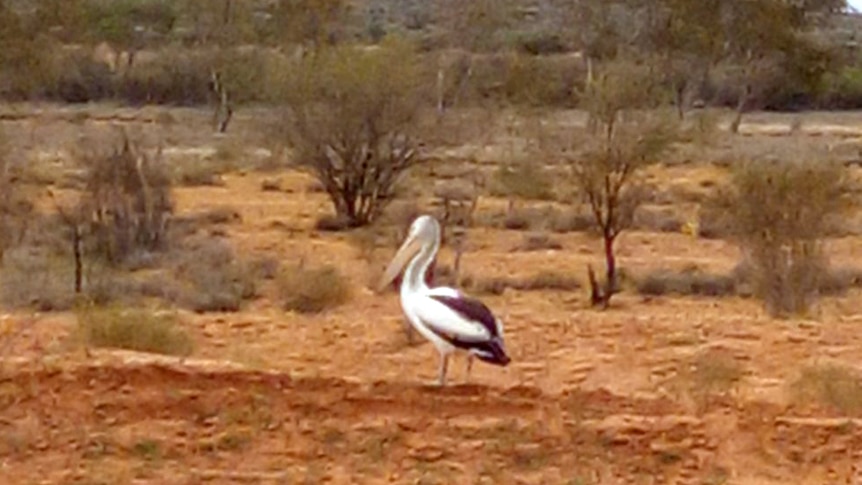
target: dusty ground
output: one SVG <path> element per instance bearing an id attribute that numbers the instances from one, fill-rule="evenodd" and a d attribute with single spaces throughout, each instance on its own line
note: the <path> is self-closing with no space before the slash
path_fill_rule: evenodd
<path id="1" fill-rule="evenodd" d="M 504 369 L 476 364 L 471 384 L 463 384 L 464 360 L 449 367 L 454 387 L 435 389 L 436 353 L 430 345 L 405 346 L 397 294 L 375 295 L 364 286 L 378 268 L 362 260 L 347 234 L 314 234 L 312 224 L 330 209 L 323 195 L 308 190 L 310 179 L 298 173 L 280 173 L 282 192 L 262 192 L 260 181 L 277 175 L 250 172 L 227 175 L 223 187 L 181 188 L 175 193 L 180 214 L 222 204 L 236 209 L 243 218 L 228 227 L 228 238 L 243 253 L 273 254 L 283 261 L 331 262 L 342 268 L 354 286 L 350 303 L 314 317 L 284 312 L 267 297 L 234 314 L 182 314 L 195 339 L 196 352 L 186 360 L 102 349 L 89 357 L 68 342 L 74 315 L 14 313 L 3 315 L 0 378 L 0 483 L 376 483 L 707 484 L 862 483 L 862 423 L 859 404 L 841 409 L 821 400 L 796 398 L 794 383 L 806 367 L 832 363 L 858 371 L 862 356 L 859 291 L 821 302 L 816 320 L 769 320 L 756 302 L 744 299 L 621 296 L 609 312 L 588 310 L 583 292 L 507 292 L 483 298 L 503 318 L 513 364 Z M 523 233 L 476 227 L 470 231 L 464 272 L 475 275 L 528 275 L 545 268 L 582 275 L 585 263 L 599 261 L 599 242 L 579 232 L 558 236 L 562 251 L 512 252 Z M 739 254 L 729 243 L 670 233 L 629 232 L 618 241 L 621 264 L 631 271 L 696 264 L 715 270 L 732 269 Z M 17 156 L 31 156 L 36 147 L 61 159 L 63 146 L 95 121 L 49 105 L 36 114 L 18 106 L 7 110 L 6 128 L 17 131 Z M 206 114 L 175 109 L 175 125 L 156 127 L 176 154 L 219 145 L 205 130 Z M 833 129 L 833 135 L 816 133 L 824 143 L 841 143 L 862 133 L 862 116 L 813 114 L 809 118 Z M 862 244 L 858 236 L 832 241 L 833 260 L 841 265 L 859 261 Z M 701 177 L 700 168 L 672 167 L 655 175 L 668 182 Z M 768 123 L 781 127 L 787 120 L 758 114 L 744 130 L 751 135 Z M 236 135 L 255 145 L 252 115 L 238 120 Z M 135 119 L 150 112 L 99 108 L 99 113 L 123 113 Z M 485 199 L 480 212 L 503 202 Z"/>

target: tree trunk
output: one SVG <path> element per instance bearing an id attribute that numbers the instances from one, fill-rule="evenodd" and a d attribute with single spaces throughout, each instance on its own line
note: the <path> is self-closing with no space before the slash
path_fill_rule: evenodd
<path id="1" fill-rule="evenodd" d="M 737 134 L 751 94 L 752 89 L 750 84 L 746 84 L 741 93 L 737 103 L 735 116 L 729 128 L 730 132 L 734 134 Z"/>
<path id="2" fill-rule="evenodd" d="M 610 300 L 616 289 L 616 263 L 613 246 L 615 237 L 605 235 L 604 240 L 604 248 L 606 263 L 606 276 L 605 287 L 602 302 L 603 310 L 609 307 Z"/>
<path id="3" fill-rule="evenodd" d="M 676 106 L 678 118 L 682 122 L 685 118 L 685 113 L 686 109 L 685 102 L 685 97 L 686 83 L 679 83 L 674 86 L 674 102 Z"/>
<path id="4" fill-rule="evenodd" d="M 74 264 L 74 290 L 76 294 L 80 294 L 82 290 L 83 270 L 81 244 L 81 239 L 82 239 L 79 225 L 75 224 L 72 229 L 73 229 L 72 239 Z"/>

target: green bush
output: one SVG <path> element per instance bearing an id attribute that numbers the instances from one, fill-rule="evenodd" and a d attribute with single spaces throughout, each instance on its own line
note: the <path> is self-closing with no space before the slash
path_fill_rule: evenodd
<path id="1" fill-rule="evenodd" d="M 76 311 L 79 337 L 86 346 L 116 348 L 171 355 L 189 355 L 193 349 L 193 342 L 190 336 L 180 325 L 175 314 L 166 312 L 157 313 L 149 309 L 88 306 L 83 306 Z"/>

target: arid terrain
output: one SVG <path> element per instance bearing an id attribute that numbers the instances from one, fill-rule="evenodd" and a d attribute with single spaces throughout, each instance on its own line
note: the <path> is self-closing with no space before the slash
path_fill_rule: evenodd
<path id="1" fill-rule="evenodd" d="M 646 296 L 626 287 L 606 312 L 589 308 L 587 289 L 522 291 L 510 288 L 480 297 L 502 317 L 512 364 L 503 369 L 477 363 L 467 384 L 463 358 L 450 365 L 450 387 L 436 388 L 437 354 L 430 344 L 407 345 L 397 293 L 376 294 L 367 287 L 396 247 L 397 239 L 364 250 L 353 233 L 315 231 L 316 220 L 332 211 L 329 201 L 309 175 L 287 168 L 255 169 L 270 154 L 259 111 L 241 109 L 227 135 L 212 135 L 206 110 L 131 108 L 103 106 L 6 105 L 0 116 L 13 155 L 53 182 L 52 190 L 61 196 L 67 192 L 57 175 L 68 169 L 70 147 L 119 123 L 152 147 L 161 141 L 167 162 L 177 166 L 230 157 L 233 165 L 216 185 L 175 187 L 176 216 L 227 207 L 239 215 L 222 222 L 211 236 L 227 239 L 239 254 L 268 256 L 288 267 L 299 262 L 336 265 L 351 285 L 348 303 L 312 315 L 283 311 L 270 281 L 261 284 L 261 294 L 234 313 L 180 311 L 180 321 L 194 339 L 194 352 L 186 358 L 104 349 L 85 350 L 75 341 L 76 312 L 3 311 L 0 329 L 0 482 L 14 484 L 370 483 L 451 484 L 789 484 L 862 483 L 862 302 L 859 288 L 821 300 L 812 319 L 772 320 L 754 298 L 665 295 Z M 697 161 L 698 156 L 794 145 L 828 146 L 841 156 L 858 156 L 856 142 L 862 143 L 862 114 L 805 113 L 797 126 L 793 116 L 758 113 L 748 117 L 737 135 L 691 155 L 692 161 L 650 167 L 649 178 L 685 221 L 695 217 L 699 194 L 724 175 L 720 164 Z M 475 280 L 528 278 L 543 271 L 584 279 L 586 264 L 602 267 L 601 241 L 584 230 L 550 234 L 556 247 L 532 251 L 518 250 L 527 232 L 481 223 L 506 211 L 507 199 L 481 195 L 460 271 Z M 618 242 L 619 263 L 629 275 L 692 268 L 729 273 L 739 261 L 739 250 L 728 241 L 642 227 L 623 233 Z M 433 159 L 440 166 L 474 165 L 491 169 L 526 134 L 491 130 L 474 134 L 467 129 Z M 835 267 L 851 267 L 862 257 L 862 227 L 848 227 L 846 235 L 829 240 L 829 255 Z M 427 168 L 418 168 L 409 186 L 421 209 L 435 211 Z M 546 114 L 548 122 L 583 122 L 576 112 Z M 551 202 L 519 201 L 521 208 L 550 206 Z M 444 248 L 439 263 L 451 265 L 452 248 Z M 41 195 L 39 210 L 51 211 L 48 196 Z M 264 183 L 275 179 L 278 190 L 261 190 Z"/>

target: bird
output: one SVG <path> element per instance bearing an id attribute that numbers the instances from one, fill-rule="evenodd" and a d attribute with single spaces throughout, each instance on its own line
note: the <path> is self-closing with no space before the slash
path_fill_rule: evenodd
<path id="1" fill-rule="evenodd" d="M 440 356 L 437 384 L 442 387 L 446 385 L 446 378 L 449 356 L 456 351 L 467 352 L 467 377 L 468 381 L 474 357 L 484 362 L 503 367 L 507 366 L 511 360 L 506 351 L 503 335 L 503 324 L 482 301 L 464 295 L 460 290 L 449 287 L 428 287 L 426 274 L 440 247 L 441 231 L 439 222 L 431 215 L 420 215 L 412 223 L 406 238 L 385 270 L 377 289 L 382 292 L 404 269 L 400 289 L 400 298 L 402 309 L 408 320 L 420 335 L 434 344 Z"/>

